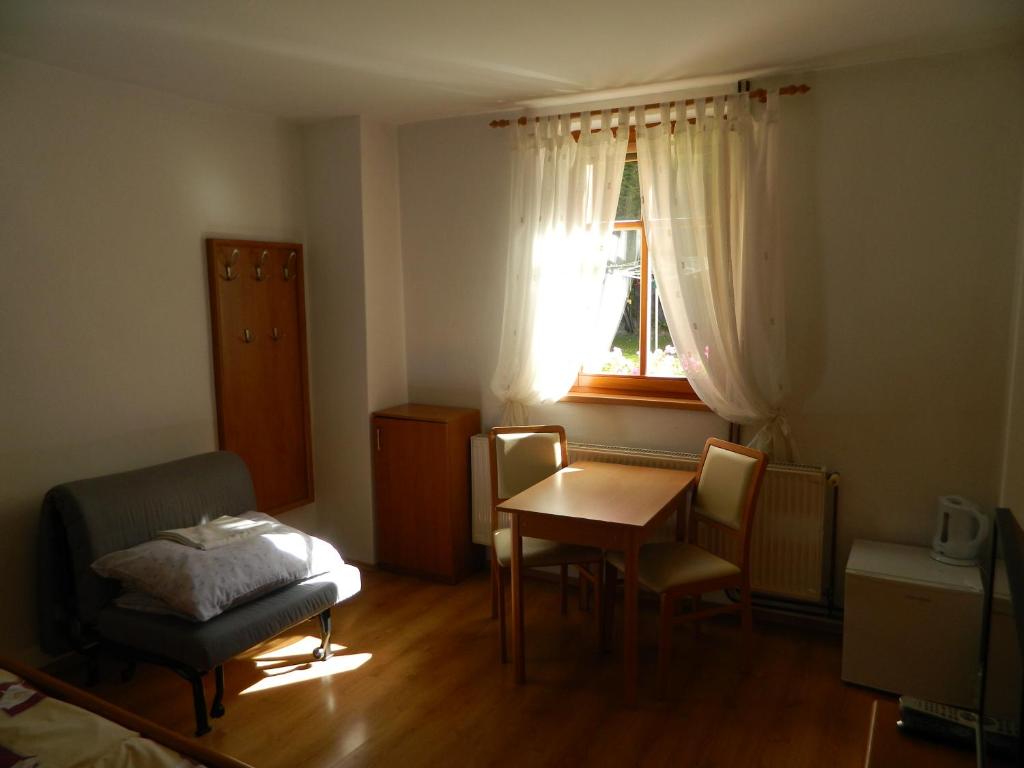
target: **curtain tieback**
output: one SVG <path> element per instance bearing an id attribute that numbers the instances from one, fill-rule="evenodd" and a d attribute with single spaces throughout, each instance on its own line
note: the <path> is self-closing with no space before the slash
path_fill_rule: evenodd
<path id="1" fill-rule="evenodd" d="M 781 409 L 774 411 L 765 424 L 775 426 L 787 439 L 791 439 L 791 430 L 786 413 Z"/>
<path id="2" fill-rule="evenodd" d="M 502 418 L 502 426 L 520 426 L 529 424 L 529 409 L 527 403 L 517 400 L 509 399 L 504 402 Z"/>

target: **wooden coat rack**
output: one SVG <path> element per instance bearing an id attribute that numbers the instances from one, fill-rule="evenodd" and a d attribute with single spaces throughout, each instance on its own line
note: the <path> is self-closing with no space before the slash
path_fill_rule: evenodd
<path id="1" fill-rule="evenodd" d="M 259 511 L 276 514 L 311 502 L 314 498 L 304 300 L 302 244 L 240 240 L 206 239 L 211 310 L 219 447 L 238 453 L 246 462 L 253 477 Z"/>

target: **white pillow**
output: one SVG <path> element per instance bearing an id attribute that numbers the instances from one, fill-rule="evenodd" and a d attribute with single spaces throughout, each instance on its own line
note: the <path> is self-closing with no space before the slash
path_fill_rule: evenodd
<path id="1" fill-rule="evenodd" d="M 119 607 L 142 612 L 164 615 L 171 615 L 183 619 L 195 621 L 193 617 L 178 612 L 161 600 L 144 592 L 134 591 L 127 591 L 119 595 L 114 602 Z"/>
<path id="2" fill-rule="evenodd" d="M 161 601 L 173 611 L 200 621 L 207 620 L 230 608 L 291 583 L 342 568 L 345 562 L 329 543 L 282 524 L 265 514 L 250 511 L 240 517 L 274 523 L 268 532 L 215 549 L 202 550 L 165 540 L 158 539 L 105 555 L 94 562 L 91 567 L 99 576 L 120 580 L 125 590 L 145 593 Z"/>

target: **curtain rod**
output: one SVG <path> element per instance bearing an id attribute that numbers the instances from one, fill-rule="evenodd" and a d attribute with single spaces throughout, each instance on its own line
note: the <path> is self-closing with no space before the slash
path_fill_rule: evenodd
<path id="1" fill-rule="evenodd" d="M 801 95 L 812 89 L 806 84 L 782 86 L 778 89 L 779 95 Z M 489 124 L 491 128 L 502 128 L 512 125 L 514 121 L 520 125 L 525 125 L 531 120 L 526 116 L 521 116 L 517 120 L 501 119 L 492 120 Z M 768 93 L 766 89 L 761 88 L 756 90 L 748 92 L 749 97 L 766 103 Z M 697 103 L 697 99 L 687 99 L 681 102 L 669 101 L 670 106 L 680 105 L 685 106 L 690 106 Z M 661 103 L 643 105 L 644 110 L 660 107 Z M 578 118 L 582 117 L 582 112 L 571 112 L 569 118 Z M 716 97 L 710 96 L 703 99 L 704 103 L 712 103 Z M 611 113 L 616 114 L 621 111 L 617 108 L 612 108 Z M 539 122 L 542 117 L 534 117 L 534 121 Z M 602 110 L 594 110 L 595 115 Z M 724 96 L 728 99 L 729 95 Z"/>

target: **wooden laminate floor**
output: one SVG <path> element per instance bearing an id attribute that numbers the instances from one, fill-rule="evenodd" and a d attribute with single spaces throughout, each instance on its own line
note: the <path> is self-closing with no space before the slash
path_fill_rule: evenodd
<path id="1" fill-rule="evenodd" d="M 641 703 L 634 710 L 622 706 L 621 627 L 612 654 L 600 655 L 593 619 L 570 602 L 569 616 L 560 617 L 557 585 L 533 580 L 526 582 L 527 686 L 514 685 L 511 665 L 498 663 L 496 622 L 489 618 L 489 582 L 484 572 L 456 586 L 440 585 L 367 569 L 362 595 L 334 612 L 335 657 L 324 663 L 307 661 L 318 632 L 312 621 L 226 665 L 226 714 L 202 740 L 210 746 L 259 766 L 594 766 L 863 766 L 873 693 L 840 683 L 840 638 L 832 634 L 755 622 L 755 640 L 748 672 L 742 669 L 740 633 L 735 623 L 706 623 L 698 637 L 689 626 L 677 629 L 668 698 L 655 699 L 655 605 L 641 605 Z M 131 682 L 121 683 L 116 665 L 109 663 L 94 693 L 188 735 L 194 728 L 188 685 L 171 672 L 142 664 Z"/>

